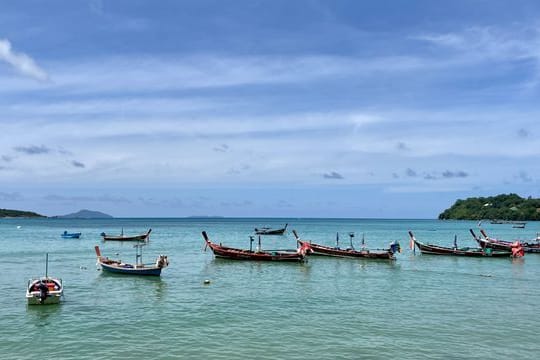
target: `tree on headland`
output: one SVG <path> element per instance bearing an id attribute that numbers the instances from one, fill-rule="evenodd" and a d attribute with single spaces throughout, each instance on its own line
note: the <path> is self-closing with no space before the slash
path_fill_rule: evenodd
<path id="1" fill-rule="evenodd" d="M 491 197 L 480 197 L 468 198 L 465 200 L 458 199 L 450 208 L 445 210 L 439 215 L 439 219 L 475 220 L 490 219 L 506 220 L 515 221 L 540 220 L 540 199 L 536 199 L 529 196 L 527 199 L 523 198 L 516 194 L 503 194 Z"/>
<path id="2" fill-rule="evenodd" d="M 0 217 L 45 217 L 45 216 L 38 214 L 34 212 L 6 209 L 0 209 Z"/>

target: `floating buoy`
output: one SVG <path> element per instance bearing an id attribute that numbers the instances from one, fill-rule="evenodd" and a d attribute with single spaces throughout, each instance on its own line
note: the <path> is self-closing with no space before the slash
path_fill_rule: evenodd
<path id="1" fill-rule="evenodd" d="M 208 279 L 205 279 L 204 282 L 205 285 L 208 285 L 212 282 Z"/>
<path id="2" fill-rule="evenodd" d="M 21 229 L 22 226 L 19 225 L 18 224 L 17 229 Z"/>

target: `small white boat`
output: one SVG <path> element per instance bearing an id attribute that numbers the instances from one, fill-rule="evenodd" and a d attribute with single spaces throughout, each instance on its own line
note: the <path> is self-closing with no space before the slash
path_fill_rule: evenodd
<path id="1" fill-rule="evenodd" d="M 46 259 L 46 273 L 44 277 L 35 278 L 28 280 L 26 293 L 26 297 L 28 305 L 39 305 L 58 304 L 63 296 L 63 284 L 62 279 L 50 277 L 48 275 L 48 253 Z"/>

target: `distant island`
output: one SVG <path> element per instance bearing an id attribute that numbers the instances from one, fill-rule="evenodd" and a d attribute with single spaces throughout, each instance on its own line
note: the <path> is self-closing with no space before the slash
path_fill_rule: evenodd
<path id="1" fill-rule="evenodd" d="M 458 199 L 452 206 L 441 213 L 438 218 L 442 220 L 450 219 L 461 220 L 481 220 L 485 219 L 496 220 L 521 221 L 529 221 L 540 220 L 540 199 L 537 199 L 529 197 L 525 199 L 516 194 L 503 194 L 491 197 L 480 197 L 468 198 L 465 200 Z"/>
<path id="2" fill-rule="evenodd" d="M 192 219 L 212 219 L 216 218 L 220 219 L 225 217 L 224 216 L 210 215 L 190 215 L 192 216 L 188 216 L 185 218 Z"/>
<path id="3" fill-rule="evenodd" d="M 113 218 L 113 216 L 97 211 L 93 211 L 84 209 L 77 212 L 65 215 L 58 216 L 54 216 L 54 218 L 73 219 L 98 219 Z"/>
<path id="4" fill-rule="evenodd" d="M 0 209 L 0 217 L 21 217 L 34 218 L 34 217 L 41 218 L 46 216 L 34 212 L 6 209 Z"/>

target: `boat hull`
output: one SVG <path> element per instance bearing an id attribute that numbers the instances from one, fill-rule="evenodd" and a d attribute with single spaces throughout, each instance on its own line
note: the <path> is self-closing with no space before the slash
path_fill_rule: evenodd
<path id="1" fill-rule="evenodd" d="M 256 235 L 283 235 L 285 232 L 287 228 L 288 224 L 286 224 L 284 228 L 279 229 L 259 228 L 255 228 L 254 231 Z"/>
<path id="2" fill-rule="evenodd" d="M 61 234 L 61 237 L 67 239 L 79 239 L 81 235 L 81 233 L 73 233 L 71 234 Z"/>
<path id="3" fill-rule="evenodd" d="M 136 268 L 131 265 L 125 264 L 107 264 L 100 262 L 98 262 L 104 272 L 119 274 L 133 275 L 142 276 L 160 276 L 161 274 L 162 268 L 156 267 L 140 267 Z"/>
<path id="4" fill-rule="evenodd" d="M 372 251 L 365 249 L 366 250 L 343 249 L 330 247 L 314 243 L 309 243 L 313 252 L 311 255 L 316 256 L 328 256 L 332 257 L 355 258 L 378 259 L 395 260 L 395 257 L 391 251 Z M 305 243 L 299 240 L 298 243 Z"/>
<path id="5" fill-rule="evenodd" d="M 480 248 L 457 248 L 457 249 L 445 247 L 429 244 L 425 244 L 415 241 L 415 244 L 421 252 L 422 254 L 435 255 L 463 256 L 468 257 L 512 257 L 512 251 L 486 251 Z"/>
<path id="6" fill-rule="evenodd" d="M 286 230 L 285 229 L 275 230 L 271 230 L 267 231 L 263 230 L 257 230 L 256 228 L 255 233 L 255 234 L 260 235 L 282 235 L 284 234 Z"/>
<path id="7" fill-rule="evenodd" d="M 61 300 L 62 296 L 61 294 L 52 294 L 48 295 L 46 299 L 42 302 L 40 300 L 39 292 L 38 294 L 27 294 L 26 296 L 28 305 L 46 305 L 59 304 Z"/>
<path id="8" fill-rule="evenodd" d="M 269 251 L 256 251 L 234 248 L 227 247 L 211 242 L 206 234 L 203 230 L 203 236 L 208 247 L 212 250 L 216 258 L 220 258 L 233 260 L 254 261 L 265 261 L 288 262 L 301 262 L 305 260 L 308 249 L 300 249 L 296 251 L 285 251 L 281 250 Z"/>
<path id="9" fill-rule="evenodd" d="M 102 235 L 104 241 L 144 241 L 148 240 L 152 229 L 149 229 L 147 233 L 138 235 L 131 236 L 117 235 L 108 235 L 104 233 L 100 234 Z"/>
<path id="10" fill-rule="evenodd" d="M 238 249 L 220 246 L 212 243 L 209 246 L 216 257 L 234 260 L 270 261 L 295 262 L 303 261 L 305 257 L 304 255 L 293 252 L 281 252 L 277 251 L 273 252 L 268 252 L 264 251 L 260 252 Z"/>

